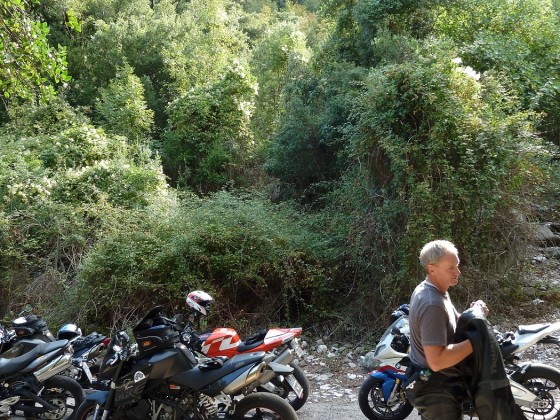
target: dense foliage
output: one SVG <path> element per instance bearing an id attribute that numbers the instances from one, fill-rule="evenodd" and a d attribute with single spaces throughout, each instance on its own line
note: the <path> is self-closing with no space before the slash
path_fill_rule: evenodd
<path id="1" fill-rule="evenodd" d="M 459 287 L 458 296 L 523 301 L 516 276 L 523 271 L 527 233 L 537 209 L 557 200 L 560 186 L 556 169 L 560 114 L 559 97 L 560 7 L 554 0 L 514 2 L 506 0 L 415 1 L 411 0 L 81 0 L 52 0 L 48 2 L 0 0 L 0 46 L 4 65 L 0 71 L 0 90 L 4 99 L 0 127 L 0 286 L 3 314 L 30 302 L 55 324 L 71 320 L 105 329 L 130 321 L 156 302 L 178 311 L 188 290 L 205 289 L 217 298 L 212 321 L 246 327 L 269 323 L 302 323 L 342 335 L 370 328 L 395 305 L 406 300 L 421 275 L 416 253 L 424 242 L 438 237 L 453 240 L 460 248 L 465 285 Z"/>
<path id="2" fill-rule="evenodd" d="M 54 92 L 52 85 L 48 81 L 60 82 L 69 80 L 66 70 L 65 47 L 59 45 L 54 47 L 50 45 L 48 40 L 49 32 L 48 24 L 39 17 L 34 17 L 31 12 L 30 2 L 23 0 L 0 0 L 0 51 L 2 55 L 2 65 L 0 69 L 0 94 L 4 101 L 12 102 L 17 99 L 36 100 L 48 100 L 53 96 Z M 76 21 L 70 13 L 68 14 L 69 22 L 74 28 L 79 28 Z"/>

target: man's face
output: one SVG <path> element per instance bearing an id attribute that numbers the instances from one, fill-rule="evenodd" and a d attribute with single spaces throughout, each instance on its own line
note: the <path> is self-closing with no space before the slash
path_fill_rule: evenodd
<path id="1" fill-rule="evenodd" d="M 448 254 L 444 256 L 436 263 L 428 265 L 428 272 L 430 280 L 441 290 L 446 290 L 450 287 L 458 284 L 458 279 L 460 274 L 458 257 L 452 254 Z"/>

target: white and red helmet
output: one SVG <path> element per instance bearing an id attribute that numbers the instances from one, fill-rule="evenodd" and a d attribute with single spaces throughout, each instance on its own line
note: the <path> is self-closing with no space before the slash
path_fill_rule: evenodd
<path id="1" fill-rule="evenodd" d="M 186 300 L 187 305 L 192 309 L 190 310 L 196 311 L 204 315 L 208 315 L 210 303 L 213 301 L 213 298 L 207 293 L 203 291 L 198 290 L 188 293 Z"/>

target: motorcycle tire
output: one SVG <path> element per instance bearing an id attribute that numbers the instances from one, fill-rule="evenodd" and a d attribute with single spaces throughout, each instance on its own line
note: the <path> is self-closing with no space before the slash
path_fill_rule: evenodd
<path id="1" fill-rule="evenodd" d="M 94 410 L 95 410 L 97 404 L 96 401 L 90 400 L 84 400 L 80 405 L 76 411 L 75 418 L 75 420 L 87 420 L 92 419 Z"/>
<path id="2" fill-rule="evenodd" d="M 290 363 L 290 367 L 294 369 L 292 373 L 293 376 L 297 382 L 302 388 L 302 397 L 300 398 L 293 390 L 286 380 L 280 381 L 275 378 L 270 381 L 275 387 L 274 393 L 282 398 L 286 399 L 288 402 L 296 411 L 303 407 L 307 400 L 310 392 L 310 386 L 307 378 L 303 370 L 296 364 Z M 259 388 L 258 391 L 268 392 L 263 388 Z"/>
<path id="3" fill-rule="evenodd" d="M 279 420 L 298 420 L 297 413 L 288 402 L 275 394 L 263 392 L 256 392 L 243 397 L 237 404 L 233 415 L 231 418 L 236 420 L 248 418 L 254 419 Z"/>
<path id="4" fill-rule="evenodd" d="M 57 375 L 47 379 L 44 383 L 44 388 L 40 397 L 59 408 L 55 411 L 52 411 L 25 418 L 57 420 L 60 419 L 74 420 L 78 406 L 83 402 L 85 395 L 83 388 L 74 380 L 68 377 Z"/>
<path id="5" fill-rule="evenodd" d="M 384 401 L 382 388 L 383 382 L 381 379 L 370 376 L 369 375 L 360 388 L 358 396 L 359 407 L 363 414 L 370 420 L 403 420 L 409 416 L 414 407 L 407 401 L 404 389 L 400 389 L 400 394 L 396 401 L 388 404 Z"/>
<path id="6" fill-rule="evenodd" d="M 528 370 L 516 380 L 523 386 L 528 389 L 540 398 L 540 402 L 531 406 L 520 406 L 525 416 L 530 419 L 556 419 L 560 418 L 560 371 L 550 366 L 539 364 L 532 364 Z"/>
<path id="7" fill-rule="evenodd" d="M 77 409 L 75 420 L 92 420 L 95 409 L 97 405 L 97 401 L 85 400 Z M 195 418 L 191 414 L 185 413 L 175 409 L 174 407 L 167 405 L 168 409 L 160 410 L 158 409 L 159 414 L 157 418 L 160 419 L 172 420 L 189 419 Z M 115 412 L 115 417 L 118 418 L 139 418 L 138 415 L 132 415 L 128 417 L 125 413 L 124 417 L 122 412 Z M 146 403 L 148 409 L 153 402 L 154 401 L 145 400 L 141 400 Z M 109 420 L 112 417 L 113 413 L 108 416 Z M 98 418 L 100 419 L 102 415 L 101 411 Z"/>

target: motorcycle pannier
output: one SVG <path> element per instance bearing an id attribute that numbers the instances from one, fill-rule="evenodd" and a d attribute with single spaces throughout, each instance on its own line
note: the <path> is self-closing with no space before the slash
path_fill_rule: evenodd
<path id="1" fill-rule="evenodd" d="M 160 350 L 174 347 L 176 343 L 179 343 L 179 334 L 173 327 L 166 325 L 155 325 L 148 328 L 135 330 L 133 333 L 137 343 L 141 355 L 151 353 Z"/>

